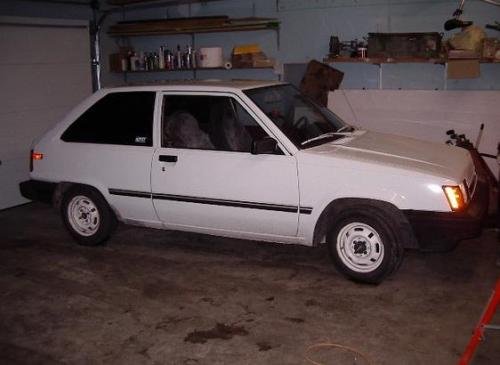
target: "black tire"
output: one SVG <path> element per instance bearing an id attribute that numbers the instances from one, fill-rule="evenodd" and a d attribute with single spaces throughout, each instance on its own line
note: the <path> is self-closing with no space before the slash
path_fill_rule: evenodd
<path id="1" fill-rule="evenodd" d="M 114 230 L 117 223 L 116 218 L 106 201 L 98 191 L 92 187 L 80 185 L 75 185 L 67 190 L 63 197 L 61 207 L 61 213 L 64 224 L 69 232 L 78 244 L 86 246 L 95 246 L 103 244 L 110 236 Z M 81 214 L 79 218 L 75 217 L 77 212 Z"/>
<path id="2" fill-rule="evenodd" d="M 396 230 L 400 226 L 391 212 L 372 207 L 368 205 L 358 205 L 342 210 L 336 217 L 335 222 L 327 234 L 327 244 L 332 261 L 338 271 L 351 280 L 364 283 L 378 284 L 399 268 L 402 262 L 404 250 L 398 238 L 400 236 Z"/>

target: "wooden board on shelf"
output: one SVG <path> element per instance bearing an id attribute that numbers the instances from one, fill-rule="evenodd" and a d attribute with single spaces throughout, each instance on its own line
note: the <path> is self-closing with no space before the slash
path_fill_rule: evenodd
<path id="1" fill-rule="evenodd" d="M 107 0 L 107 4 L 112 5 L 120 6 L 125 5 L 141 3 L 144 3 L 158 1 L 160 0 Z"/>
<path id="2" fill-rule="evenodd" d="M 165 3 L 167 3 L 162 5 L 168 5 L 172 4 L 172 5 L 189 3 L 193 3 L 207 1 L 215 1 L 213 0 L 108 0 L 106 1 L 108 5 L 117 6 L 125 6 L 130 5 L 143 4 L 159 2 Z"/>
<path id="3" fill-rule="evenodd" d="M 172 70 L 166 69 L 148 70 L 124 71 L 111 70 L 112 73 L 147 73 L 170 72 L 184 72 L 203 71 L 220 70 L 224 71 L 239 70 L 253 70 L 274 69 L 270 66 L 266 66 L 264 67 L 234 67 L 229 70 L 223 67 L 208 68 L 184 69 L 176 69 Z"/>
<path id="4" fill-rule="evenodd" d="M 246 18 L 232 19 L 222 16 L 216 17 L 188 18 L 127 22 L 119 23 L 110 27 L 108 33 L 112 36 L 136 36 L 161 35 L 204 33 L 228 32 L 239 31 L 246 31 L 270 29 L 277 29 L 279 26 L 279 20 L 272 18 Z"/>
<path id="5" fill-rule="evenodd" d="M 423 63 L 442 64 L 446 62 L 446 59 L 442 58 L 428 58 L 412 57 L 390 58 L 385 58 L 369 57 L 365 58 L 357 57 L 345 57 L 342 56 L 333 58 L 328 57 L 324 59 L 324 63 L 364 63 L 371 64 L 394 63 Z"/>
<path id="6" fill-rule="evenodd" d="M 448 58 L 419 58 L 415 57 L 393 58 L 377 58 L 369 57 L 365 58 L 355 57 L 345 57 L 342 56 L 333 58 L 327 57 L 323 59 L 323 62 L 328 63 L 362 63 L 379 65 L 380 64 L 410 63 L 423 63 L 440 64 L 444 64 L 448 62 Z M 481 63 L 500 63 L 500 60 L 496 60 L 486 59 L 483 58 L 478 61 Z"/>
<path id="7" fill-rule="evenodd" d="M 186 29 L 200 27 L 219 27 L 224 25 L 228 21 L 229 17 L 225 16 L 211 16 L 209 17 L 177 18 L 169 19 L 154 19 L 134 21 L 122 21 L 110 27 L 109 32 L 112 33 L 142 33 L 169 31 L 181 29 Z"/>

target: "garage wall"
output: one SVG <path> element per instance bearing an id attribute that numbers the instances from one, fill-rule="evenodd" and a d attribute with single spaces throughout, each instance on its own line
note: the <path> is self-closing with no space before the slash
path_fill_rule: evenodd
<path id="1" fill-rule="evenodd" d="M 0 209 L 26 202 L 19 194 L 18 183 L 28 178 L 29 151 L 33 139 L 52 126 L 85 97 L 91 94 L 90 52 L 88 22 L 76 20 L 61 20 L 34 18 L 0 17 L 0 48 L 2 52 L 0 59 L 0 98 L 2 105 L 0 112 Z"/>
<path id="2" fill-rule="evenodd" d="M 329 108 L 351 124 L 370 130 L 407 136 L 442 143 L 447 140 L 446 131 L 452 129 L 461 134 L 465 134 L 474 144 L 478 135 L 480 126 L 483 122 L 485 127 L 479 148 L 480 152 L 496 155 L 497 151 L 497 145 L 500 141 L 500 91 L 456 91 L 408 90 L 338 90 L 329 94 Z M 485 159 L 495 176 L 498 176 L 498 165 L 495 159 Z"/>
<path id="3" fill-rule="evenodd" d="M 274 32 L 266 31 L 217 34 L 201 34 L 196 36 L 198 46 L 222 45 L 228 58 L 234 44 L 259 43 L 267 55 L 277 58 L 281 63 L 305 63 L 312 59 L 321 60 L 327 55 L 330 35 L 338 35 L 341 40 L 362 39 L 369 32 L 443 32 L 447 38 L 457 31 L 445 32 L 442 24 L 450 17 L 458 4 L 458 0 L 317 0 L 313 1 L 293 0 L 225 0 L 198 4 L 175 6 L 165 6 L 153 9 L 124 11 L 109 18 L 104 27 L 105 32 L 108 25 L 120 20 L 217 15 L 228 15 L 232 17 L 246 17 L 250 16 L 275 17 L 281 21 L 280 46 L 278 50 Z M 439 65 L 399 64 L 383 66 L 383 87 L 387 89 L 452 89 L 459 90 L 500 89 L 500 74 L 500 65 L 481 65 L 481 79 L 444 83 L 444 67 Z M 161 45 L 176 46 L 180 44 L 184 46 L 191 41 L 189 36 L 165 37 L 140 37 L 118 40 L 109 38 L 103 33 L 103 80 L 106 85 L 123 83 L 123 76 L 108 73 L 107 54 L 117 51 L 117 41 L 122 44 L 129 44 L 146 51 L 157 51 Z M 335 64 L 347 74 L 343 87 L 351 89 L 379 89 L 379 66 L 356 64 Z M 466 0 L 465 17 L 481 27 L 500 18 L 500 8 L 478 0 Z M 273 71 L 252 70 L 244 72 L 201 71 L 199 78 L 254 78 L 277 79 Z M 153 79 L 190 78 L 190 73 L 177 72 L 173 73 L 131 74 L 129 80 L 138 82 Z M 490 36 L 499 36 L 498 31 L 486 30 Z"/>

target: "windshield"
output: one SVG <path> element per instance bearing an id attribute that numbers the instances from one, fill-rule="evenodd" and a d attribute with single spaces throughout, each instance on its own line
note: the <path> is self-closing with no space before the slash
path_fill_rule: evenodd
<path id="1" fill-rule="evenodd" d="M 332 112 L 326 108 L 318 105 L 301 93 L 293 86 L 289 84 L 246 90 L 245 93 L 273 122 L 298 148 L 306 148 L 325 143 L 344 136 L 336 133 L 353 131 L 352 127 L 348 125 Z"/>

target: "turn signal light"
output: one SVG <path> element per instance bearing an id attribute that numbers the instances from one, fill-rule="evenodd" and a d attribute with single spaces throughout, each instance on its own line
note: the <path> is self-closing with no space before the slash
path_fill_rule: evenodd
<path id="1" fill-rule="evenodd" d="M 30 172 L 34 171 L 33 170 L 33 161 L 38 160 L 42 160 L 43 158 L 43 153 L 35 152 L 32 150 L 31 149 L 30 167 Z"/>
<path id="2" fill-rule="evenodd" d="M 43 154 L 41 153 L 36 152 L 32 152 L 32 159 L 35 160 L 42 160 L 43 158 Z"/>
<path id="3" fill-rule="evenodd" d="M 442 186 L 449 204 L 453 212 L 454 211 L 458 211 L 463 209 L 465 205 L 465 203 L 463 195 L 461 190 L 459 186 Z"/>

